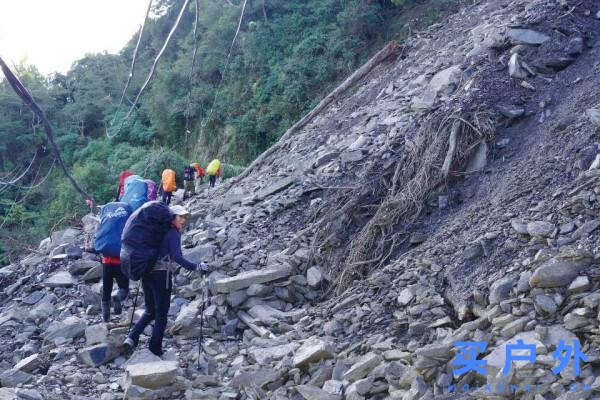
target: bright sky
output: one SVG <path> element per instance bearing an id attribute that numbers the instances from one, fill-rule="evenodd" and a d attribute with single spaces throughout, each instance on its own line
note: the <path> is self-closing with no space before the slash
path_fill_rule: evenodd
<path id="1" fill-rule="evenodd" d="M 33 64 L 44 74 L 55 72 L 66 72 L 74 61 L 82 57 L 87 53 L 98 53 L 106 50 L 110 53 L 117 53 L 139 29 L 148 4 L 147 0 L 0 0 L 0 54 L 9 65 L 24 60 L 29 64 Z"/>

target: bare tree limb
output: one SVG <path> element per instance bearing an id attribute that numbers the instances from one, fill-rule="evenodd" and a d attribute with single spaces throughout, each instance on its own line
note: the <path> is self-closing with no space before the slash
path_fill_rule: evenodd
<path id="1" fill-rule="evenodd" d="M 245 12 L 247 1 L 248 0 L 244 0 L 236 31 L 232 40 L 228 53 L 224 69 L 220 79 L 215 90 L 214 94 L 211 108 L 201 124 L 201 132 L 214 112 L 215 105 L 219 94 L 222 83 L 224 80 L 230 61 L 231 56 L 237 37 L 239 33 Z M 194 149 L 194 154 L 197 154 L 198 147 L 200 142 L 201 133 L 196 141 L 196 145 Z"/>
<path id="2" fill-rule="evenodd" d="M 199 0 L 195 0 L 195 18 L 193 35 L 194 45 L 190 70 L 188 78 L 188 88 L 187 105 L 185 115 L 186 120 L 185 127 L 185 142 L 187 146 L 189 127 L 189 119 L 191 111 L 191 100 L 193 81 L 193 76 L 196 58 L 197 52 L 198 43 L 197 36 L 197 31 L 199 20 L 199 8 L 200 4 Z"/>
<path id="3" fill-rule="evenodd" d="M 25 175 L 29 170 L 35 161 L 37 156 L 37 152 L 36 152 L 33 157 L 29 164 L 26 168 L 24 172 L 23 172 L 15 178 L 8 181 L 0 181 L 0 185 L 4 186 L 8 185 L 12 185 L 14 184 L 24 177 Z"/>
<path id="4" fill-rule="evenodd" d="M 241 27 L 241 26 L 245 12 L 246 7 L 247 3 L 247 0 L 244 0 L 244 1 L 237 28 L 228 53 L 228 63 L 234 46 Z"/>
<path id="5" fill-rule="evenodd" d="M 119 110 L 122 104 L 124 99 L 131 80 L 134 74 L 137 57 L 138 50 L 140 45 L 142 36 L 151 7 L 153 1 L 149 0 L 148 5 L 143 22 L 140 28 L 138 38 L 135 49 L 133 55 L 132 61 L 129 74 L 121 96 L 120 101 L 116 109 Z M 113 125 L 117 116 L 116 112 L 110 125 Z M 109 138 L 113 137 L 117 134 L 110 136 L 107 129 L 106 133 Z"/>
<path id="6" fill-rule="evenodd" d="M 69 172 L 63 160 L 59 149 L 55 142 L 53 129 L 44 112 L 35 101 L 29 92 L 0 57 L 0 65 L 7 80 L 16 93 L 36 114 L 41 120 L 47 135 L 48 139 L 55 151 L 59 163 L 65 174 L 73 186 L 85 199 L 93 202 L 94 200 L 78 183 Z"/>
<path id="7" fill-rule="evenodd" d="M 158 63 L 169 43 L 172 37 L 176 31 L 180 23 L 182 16 L 187 8 L 190 0 L 185 0 L 185 1 L 174 24 L 165 41 L 161 49 L 155 59 L 151 67 L 151 69 L 144 83 L 140 89 L 129 110 L 123 120 L 127 120 L 137 104 L 139 99 L 149 83 L 153 76 L 155 72 L 156 67 Z"/>
<path id="8" fill-rule="evenodd" d="M 451 132 L 449 139 L 449 147 L 446 155 L 444 161 L 441 171 L 443 177 L 446 178 L 448 177 L 453 160 L 456 149 L 457 140 L 459 132 L 461 126 L 459 121 L 455 120 L 452 125 Z"/>
<path id="9" fill-rule="evenodd" d="M 267 12 L 266 14 L 265 0 L 262 0 L 262 6 L 263 16 L 266 24 L 267 22 L 268 24 Z"/>

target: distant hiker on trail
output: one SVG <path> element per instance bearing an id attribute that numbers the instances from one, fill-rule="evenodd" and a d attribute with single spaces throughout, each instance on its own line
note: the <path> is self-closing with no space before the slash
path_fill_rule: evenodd
<path id="1" fill-rule="evenodd" d="M 190 214 L 184 207 L 177 205 L 170 208 L 170 212 L 172 217 L 171 226 L 162 240 L 158 253 L 158 260 L 148 272 L 144 272 L 141 278 L 146 308 L 142 316 L 132 329 L 124 343 L 131 350 L 138 345 L 140 335 L 153 319 L 154 323 L 149 344 L 150 351 L 159 356 L 163 354 L 162 347 L 162 342 L 167 322 L 167 317 L 170 305 L 170 299 L 172 287 L 171 276 L 176 268 L 175 263 L 190 271 L 210 272 L 210 268 L 204 263 L 196 264 L 189 261 L 183 257 L 181 250 L 181 232 Z"/>
<path id="2" fill-rule="evenodd" d="M 189 195 L 195 195 L 195 186 L 194 182 L 195 178 L 196 170 L 193 165 L 189 165 L 184 168 L 183 174 L 184 180 L 184 193 L 183 197 L 184 201 Z"/>
<path id="3" fill-rule="evenodd" d="M 209 177 L 210 187 L 214 187 L 216 182 L 217 177 L 220 177 L 222 172 L 221 167 L 221 162 L 217 159 L 215 159 L 207 166 L 206 173 Z"/>
<path id="4" fill-rule="evenodd" d="M 169 205 L 171 200 L 172 194 L 177 188 L 176 183 L 176 173 L 171 169 L 165 169 L 162 173 L 162 175 L 160 191 L 162 195 L 162 202 L 167 205 Z"/>
<path id="5" fill-rule="evenodd" d="M 125 180 L 130 176 L 134 175 L 131 171 L 127 170 L 124 170 L 120 175 L 119 180 L 119 184 L 115 201 L 116 202 L 120 201 L 123 196 L 125 193 Z"/>
<path id="6" fill-rule="evenodd" d="M 100 222 L 96 234 L 93 249 L 87 249 L 87 251 L 101 254 L 102 270 L 102 314 L 104 322 L 109 322 L 110 318 L 111 299 L 115 315 L 120 315 L 122 311 L 122 302 L 127 298 L 129 291 L 129 279 L 122 273 L 121 268 L 120 252 L 121 248 L 121 235 L 125 224 L 133 209 L 127 203 L 119 202 L 114 202 L 103 205 L 100 216 Z M 111 298 L 114 280 L 116 280 L 119 289 L 116 295 Z"/>
<path id="7" fill-rule="evenodd" d="M 204 170 L 199 163 L 192 163 L 192 164 L 196 170 L 195 190 L 197 193 L 200 192 L 202 183 L 203 183 L 203 179 L 205 175 L 205 171 Z"/>

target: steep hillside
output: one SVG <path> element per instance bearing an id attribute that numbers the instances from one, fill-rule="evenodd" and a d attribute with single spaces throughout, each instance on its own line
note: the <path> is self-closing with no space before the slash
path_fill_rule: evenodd
<path id="1" fill-rule="evenodd" d="M 100 204 L 114 197 L 114 182 L 125 168 L 157 181 L 163 168 L 172 168 L 179 172 L 190 160 L 204 164 L 217 157 L 228 164 L 244 166 L 277 140 L 286 129 L 322 97 L 389 40 L 403 40 L 411 31 L 428 25 L 471 0 L 435 0 L 403 2 L 350 0 L 316 0 L 293 2 L 282 0 L 233 2 L 217 0 L 199 1 L 162 0 L 155 1 L 141 37 L 133 75 L 126 91 L 125 86 L 139 35 L 135 35 L 119 54 L 89 54 L 74 62 L 68 72 L 42 76 L 34 66 L 18 65 L 14 70 L 45 111 L 56 133 L 56 140 L 68 167 L 87 191 Z M 0 242 L 0 265 L 7 265 L 23 249 L 42 239 L 49 231 L 71 225 L 87 212 L 85 204 L 60 172 L 39 120 L 30 114 L 5 80 L 0 80 Z M 182 19 L 158 63 L 152 80 L 133 109 L 130 104 L 136 97 L 181 10 Z M 4 184 L 22 173 L 26 174 L 14 185 Z M 132 23 L 140 23 L 143 16 L 139 14 Z"/>
<path id="2" fill-rule="evenodd" d="M 93 229 L 93 217 L 85 217 L 82 230 L 60 231 L 41 244 L 39 252 L 1 270 L 2 284 L 0 395 L 47 399 L 72 398 L 145 398 L 228 399 L 389 399 L 478 398 L 578 399 L 600 397 L 600 317 L 598 189 L 600 150 L 597 135 L 600 124 L 599 70 L 600 8 L 596 1 L 500 0 L 479 2 L 414 37 L 304 127 L 292 132 L 238 179 L 203 192 L 185 203 L 194 213 L 184 241 L 188 258 L 210 261 L 215 270 L 206 281 L 180 273 L 171 305 L 172 322 L 165 343 L 170 352 L 160 361 L 141 347 L 128 362 L 117 347 L 128 327 L 128 314 L 104 326 L 98 313 L 99 263 L 93 256 L 81 255 L 80 246 Z M 458 373 L 460 357 L 473 358 L 455 342 L 480 342 L 477 358 L 486 361 L 485 372 Z M 504 375 L 507 345 L 520 341 L 535 348 L 536 357 L 524 350 Z M 586 358 L 576 371 L 572 355 L 577 339 Z M 200 358 L 197 348 L 201 314 L 204 335 Z M 568 366 L 553 371 L 565 354 Z"/>

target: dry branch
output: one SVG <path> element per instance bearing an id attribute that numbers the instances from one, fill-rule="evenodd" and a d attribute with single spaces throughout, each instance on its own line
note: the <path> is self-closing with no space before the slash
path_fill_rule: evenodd
<path id="1" fill-rule="evenodd" d="M 190 0 L 185 0 L 185 1 L 174 24 L 169 33 L 161 49 L 155 59 L 152 65 L 149 73 L 145 81 L 139 91 L 123 121 L 128 119 L 138 102 L 142 94 L 151 80 L 155 72 L 156 67 L 169 43 L 172 37 L 176 31 L 180 23 L 182 16 L 187 8 Z"/>
<path id="2" fill-rule="evenodd" d="M 117 110 L 121 107 L 122 104 L 131 80 L 133 78 L 134 74 L 138 51 L 145 26 L 152 4 L 152 0 L 149 0 L 148 5 L 143 22 L 140 28 L 138 38 L 135 49 L 133 54 L 132 61 L 129 74 L 125 85 L 118 105 Z M 117 113 L 116 112 L 111 124 L 112 126 L 116 120 Z M 108 129 L 106 132 L 108 137 L 112 137 L 108 133 Z"/>
<path id="3" fill-rule="evenodd" d="M 449 144 L 448 151 L 445 158 L 441 171 L 444 178 L 448 177 L 456 149 L 457 138 L 460 128 L 460 124 L 458 121 L 454 121 L 449 139 Z"/>
<path id="4" fill-rule="evenodd" d="M 0 57 L 0 65 L 7 80 L 16 93 L 33 111 L 41 120 L 49 141 L 56 153 L 57 159 L 65 174 L 75 189 L 87 200 L 94 201 L 92 196 L 87 193 L 70 174 L 63 160 L 59 149 L 55 142 L 53 129 L 44 112 L 35 101 L 29 92 Z"/>

